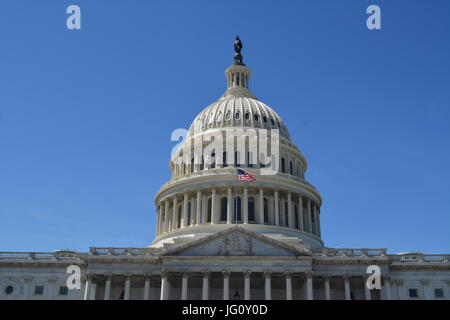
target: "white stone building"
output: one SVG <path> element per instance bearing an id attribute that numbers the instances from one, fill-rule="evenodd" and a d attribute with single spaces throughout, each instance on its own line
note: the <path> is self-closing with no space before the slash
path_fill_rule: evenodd
<path id="1" fill-rule="evenodd" d="M 156 237 L 151 246 L 143 248 L 92 248 L 86 253 L 66 250 L 45 253 L 17 252 L 0 252 L 0 299 L 211 299 L 336 299 L 450 299 L 450 255 L 402 254 L 388 254 L 386 249 L 339 249 L 326 247 L 321 239 L 321 196 L 315 187 L 305 180 L 307 161 L 296 145 L 291 141 L 287 128 L 275 111 L 254 97 L 248 88 L 251 71 L 243 64 L 239 44 L 236 49 L 235 63 L 225 71 L 228 88 L 222 97 L 202 111 L 194 120 L 182 147 L 172 157 L 170 164 L 172 179 L 162 186 L 155 198 L 157 209 Z M 244 153 L 212 150 L 210 159 L 184 161 L 187 143 L 198 144 L 195 137 L 234 128 L 258 130 L 279 131 L 279 154 L 270 166 L 277 169 L 276 175 L 262 174 L 268 166 L 252 163 L 253 155 L 250 151 Z M 68 289 L 66 268 L 75 264 L 81 268 L 82 285 L 80 289 Z M 378 265 L 381 271 L 381 290 L 366 287 L 367 269 L 371 265 Z M 256 175 L 256 181 L 236 181 L 236 167 Z M 252 143 L 249 137 L 248 150 Z M 270 146 L 275 145 L 270 138 Z"/>

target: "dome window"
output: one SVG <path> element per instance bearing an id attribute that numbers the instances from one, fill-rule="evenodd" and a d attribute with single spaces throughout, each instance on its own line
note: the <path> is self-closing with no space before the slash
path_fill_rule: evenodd
<path id="1" fill-rule="evenodd" d="M 10 285 L 6 287 L 5 290 L 5 294 L 9 295 L 10 293 L 11 295 L 14 290 L 14 288 Z"/>
<path id="2" fill-rule="evenodd" d="M 250 116 L 249 113 L 245 113 L 245 119 L 248 120 L 249 120 Z"/>
<path id="3" fill-rule="evenodd" d="M 260 115 L 256 114 L 255 113 L 254 118 L 255 121 L 259 121 L 259 116 Z"/>
<path id="4" fill-rule="evenodd" d="M 267 117 L 265 116 L 264 115 L 263 120 L 266 124 L 267 122 Z"/>
<path id="5" fill-rule="evenodd" d="M 273 119 L 271 117 L 271 122 L 273 127 L 275 124 Z"/>
<path id="6" fill-rule="evenodd" d="M 238 111 L 235 116 L 236 120 L 240 120 L 240 114 Z"/>
<path id="7" fill-rule="evenodd" d="M 226 121 L 227 120 L 231 120 L 231 112 L 227 112 L 225 116 Z"/>
<path id="8" fill-rule="evenodd" d="M 222 119 L 222 114 L 220 111 L 219 114 L 218 114 L 216 119 L 219 123 Z"/>

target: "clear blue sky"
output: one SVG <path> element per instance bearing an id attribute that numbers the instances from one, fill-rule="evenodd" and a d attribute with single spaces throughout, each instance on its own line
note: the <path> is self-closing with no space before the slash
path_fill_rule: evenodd
<path id="1" fill-rule="evenodd" d="M 86 251 L 89 246 L 145 246 L 150 244 L 154 234 L 155 209 L 153 199 L 160 186 L 169 179 L 170 133 L 177 128 L 187 128 L 196 115 L 224 92 L 226 84 L 223 72 L 232 62 L 234 36 L 239 33 L 244 44 L 244 61 L 253 71 L 251 89 L 258 98 L 275 109 L 286 122 L 292 138 L 310 162 L 307 177 L 323 195 L 322 234 L 326 245 L 332 247 L 387 248 L 390 253 L 415 250 L 431 253 L 450 253 L 450 0 L 382 1 L 378 0 L 328 1 L 200 1 L 2 0 L 0 8 L 0 251 L 47 251 L 64 248 Z M 82 12 L 82 31 L 66 30 L 66 7 L 71 4 L 80 5 Z M 382 30 L 372 32 L 366 28 L 366 8 L 372 4 L 380 5 L 382 12 Z"/>

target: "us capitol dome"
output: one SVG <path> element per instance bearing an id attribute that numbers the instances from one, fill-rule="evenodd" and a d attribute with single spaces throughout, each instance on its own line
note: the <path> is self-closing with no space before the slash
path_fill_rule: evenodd
<path id="1" fill-rule="evenodd" d="M 156 237 L 152 246 L 161 246 L 186 242 L 218 232 L 236 225 L 242 228 L 297 246 L 317 248 L 323 247 L 320 228 L 320 209 L 322 202 L 321 196 L 314 186 L 305 180 L 307 161 L 301 151 L 291 140 L 288 129 L 282 119 L 273 109 L 256 98 L 249 88 L 250 79 L 252 72 L 244 63 L 240 51 L 242 44 L 238 38 L 235 44 L 236 53 L 233 64 L 225 70 L 227 89 L 219 99 L 201 111 L 191 124 L 186 138 L 170 161 L 171 180 L 162 186 L 155 198 L 157 210 Z M 279 138 L 279 145 L 276 159 L 272 158 L 272 165 L 276 167 L 276 172 L 270 175 L 264 174 L 267 164 L 253 160 L 248 141 L 244 153 L 212 150 L 210 163 L 206 163 L 204 158 L 200 161 L 194 161 L 194 155 L 190 161 L 184 161 L 183 151 L 189 148 L 196 136 L 204 136 L 214 131 L 224 131 L 232 129 L 249 129 L 273 131 L 277 130 Z M 236 176 L 237 168 L 255 175 L 256 181 L 237 181 Z"/>
<path id="2" fill-rule="evenodd" d="M 320 223 L 322 199 L 317 189 L 304 178 L 308 163 L 299 149 L 292 141 L 285 123 L 273 109 L 257 99 L 249 89 L 251 71 L 244 63 L 241 53 L 242 42 L 236 37 L 234 63 L 226 70 L 227 90 L 218 100 L 205 108 L 193 121 L 181 145 L 172 152 L 170 163 L 171 179 L 161 187 L 154 200 L 157 208 L 156 236 L 151 246 L 137 247 L 90 247 L 88 252 L 80 252 L 67 249 L 50 252 L 0 252 L 0 300 L 26 299 L 37 300 L 157 300 L 227 300 L 231 299 L 342 300 L 441 300 L 450 298 L 450 255 L 410 252 L 389 255 L 386 248 L 334 248 L 323 246 Z M 79 288 L 73 288 L 68 276 L 79 269 Z M 378 276 L 367 277 L 374 266 L 378 268 Z M 233 136 L 231 140 L 220 138 Z"/>

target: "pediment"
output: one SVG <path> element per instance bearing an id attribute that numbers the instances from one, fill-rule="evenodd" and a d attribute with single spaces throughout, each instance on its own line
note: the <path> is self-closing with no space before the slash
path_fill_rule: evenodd
<path id="1" fill-rule="evenodd" d="M 223 231 L 171 248 L 162 254 L 166 256 L 291 256 L 308 255 L 308 253 L 300 248 L 295 247 L 282 242 L 240 227 L 236 226 Z"/>

